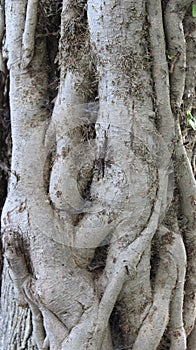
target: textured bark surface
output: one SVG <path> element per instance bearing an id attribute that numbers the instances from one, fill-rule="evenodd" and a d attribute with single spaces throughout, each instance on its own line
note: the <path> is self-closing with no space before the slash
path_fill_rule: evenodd
<path id="1" fill-rule="evenodd" d="M 196 188 L 194 175 L 195 167 L 195 133 L 187 118 L 188 113 L 194 115 L 195 19 L 192 15 L 192 1 L 166 0 L 117 1 L 85 0 L 42 1 L 32 0 L 0 0 L 0 7 L 0 124 L 0 146 L 5 149 L 5 123 L 8 91 L 11 122 L 12 152 L 8 191 L 1 218 L 2 241 L 4 257 L 3 264 L 1 300 L 1 349 L 68 350 L 156 349 L 182 350 L 195 348 L 196 275 L 195 250 L 196 237 L 195 218 Z M 9 168 L 4 155 L 1 150 L 2 169 Z M 1 204 L 5 200 L 6 192 L 1 193 Z"/>

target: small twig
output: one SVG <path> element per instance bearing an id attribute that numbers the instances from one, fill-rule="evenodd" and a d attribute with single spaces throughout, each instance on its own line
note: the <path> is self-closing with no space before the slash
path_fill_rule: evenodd
<path id="1" fill-rule="evenodd" d="M 169 72 L 172 73 L 174 72 L 175 64 L 178 60 L 181 54 L 180 52 L 177 52 L 175 56 L 173 58 L 170 63 L 170 67 Z"/>

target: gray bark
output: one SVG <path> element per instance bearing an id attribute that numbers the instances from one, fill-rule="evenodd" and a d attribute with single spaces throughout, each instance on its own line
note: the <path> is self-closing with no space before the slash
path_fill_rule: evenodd
<path id="1" fill-rule="evenodd" d="M 63 0 L 60 8 L 60 1 L 6 0 L 0 2 L 1 25 L 0 30 L 0 73 L 5 75 L 5 58 L 10 80 L 9 95 L 12 143 L 12 158 L 7 196 L 1 218 L 4 261 L 1 303 L 1 349 L 74 350 L 151 349 L 190 350 L 195 347 L 195 255 L 195 214 L 196 188 L 192 158 L 195 139 L 191 140 L 191 159 L 184 145 L 182 115 L 193 108 L 193 82 L 188 67 L 194 64 L 190 49 L 196 41 L 192 32 L 191 1 L 141 1 Z M 58 51 L 59 79 L 56 99 L 52 85 L 58 74 L 54 60 Z M 58 11 L 61 12 L 60 35 L 58 39 Z M 191 90 L 186 101 L 183 95 Z M 192 133 L 189 126 L 186 137 Z"/>

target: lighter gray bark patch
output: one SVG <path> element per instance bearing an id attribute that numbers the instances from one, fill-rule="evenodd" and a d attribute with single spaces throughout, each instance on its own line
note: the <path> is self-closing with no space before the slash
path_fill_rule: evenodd
<path id="1" fill-rule="evenodd" d="M 161 1 L 148 1 L 148 18 L 151 30 L 146 30 L 146 1 L 112 1 L 108 3 L 99 0 L 79 1 L 63 0 L 59 59 L 61 64 L 60 81 L 58 93 L 50 121 L 44 104 L 48 87 L 46 67 L 47 45 L 45 36 L 36 37 L 38 1 L 6 1 L 6 41 L 10 74 L 10 97 L 13 146 L 11 175 L 8 196 L 3 210 L 2 225 L 6 261 L 9 265 L 10 275 L 21 303 L 27 303 L 31 311 L 18 309 L 15 303 L 8 304 L 2 309 L 6 327 L 11 333 L 11 347 L 32 348 L 32 330 L 37 349 L 76 350 L 109 350 L 121 346 L 134 349 L 157 348 L 167 327 L 170 334 L 170 350 L 185 349 L 187 339 L 183 322 L 183 299 L 186 268 L 186 251 L 177 220 L 177 203 L 173 200 L 173 170 L 171 162 L 174 122 L 173 118 L 174 108 L 172 96 L 176 97 L 178 104 L 182 97 L 182 85 L 176 90 L 171 78 L 170 83 L 165 50 Z M 185 186 L 185 180 L 189 181 L 192 190 L 195 185 L 183 145 L 179 141 L 175 147 L 177 161 L 182 155 L 185 169 L 178 184 L 183 198 L 182 207 L 189 221 L 188 239 L 194 237 L 193 218 L 193 204 L 190 200 L 191 190 Z M 122 345 L 114 342 L 115 329 L 110 328 L 110 319 L 116 304 L 119 308 L 119 328 L 122 334 Z M 188 308 L 189 295 L 185 304 L 186 331 L 190 334 L 194 321 L 194 300 L 190 302 L 191 312 Z M 5 268 L 2 300 L 13 293 Z M 154 68 L 148 61 L 147 36 L 149 32 Z M 98 78 L 96 103 L 91 81 Z M 107 246 L 102 260 L 96 262 L 97 250 L 102 251 Z M 152 257 L 151 246 L 152 240 L 157 244 L 156 257 Z M 74 53 L 72 62 L 63 62 L 63 56 L 70 60 L 69 48 Z M 151 265 L 159 263 L 153 278 Z M 52 149 L 54 158 L 50 165 L 47 161 Z M 188 282 L 192 293 L 193 279 L 192 273 Z M 169 1 L 166 16 L 173 3 L 179 1 Z M 192 267 L 195 262 L 188 257 L 188 264 Z M 3 343 L 9 349 L 10 344 L 3 338 Z M 180 138 L 179 123 L 175 133 Z M 194 340 L 194 331 L 190 338 L 190 345 Z M 15 24 L 15 31 L 11 30 L 10 23 Z M 19 328 L 22 324 L 22 338 L 19 334 Z M 6 315 L 6 306 L 12 315 Z M 158 51 L 156 41 L 161 40 Z M 176 19 L 182 25 L 182 17 Z M 81 29 L 81 18 L 85 20 Z M 179 80 L 184 83 L 184 75 Z M 94 112 L 88 110 L 96 107 Z M 20 319 L 17 325 L 16 316 Z"/>

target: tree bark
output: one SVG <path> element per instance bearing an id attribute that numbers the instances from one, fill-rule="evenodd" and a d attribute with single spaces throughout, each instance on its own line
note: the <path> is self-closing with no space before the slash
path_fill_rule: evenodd
<path id="1" fill-rule="evenodd" d="M 129 1 L 75 0 L 52 1 L 22 0 L 5 0 L 0 2 L 1 19 L 0 34 L 1 51 L 0 58 L 0 75 L 5 76 L 5 55 L 10 79 L 9 94 L 12 143 L 12 157 L 7 196 L 1 218 L 4 259 L 1 304 L 1 349 L 76 350 L 148 349 L 191 350 L 195 345 L 195 215 L 196 189 L 193 160 L 195 140 L 192 136 L 188 146 L 192 153 L 187 153 L 187 139 L 192 133 L 191 127 L 186 125 L 187 111 L 194 113 L 193 81 L 189 69 L 194 63 L 191 49 L 195 43 L 194 23 L 191 10 L 192 1 L 168 0 Z M 57 54 L 59 70 L 55 67 Z M 59 90 L 55 96 L 57 81 Z M 3 22 L 5 14 L 5 31 Z"/>

